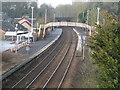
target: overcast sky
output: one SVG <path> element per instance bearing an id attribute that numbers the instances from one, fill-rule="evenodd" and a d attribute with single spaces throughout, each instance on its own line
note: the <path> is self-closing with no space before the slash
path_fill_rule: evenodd
<path id="1" fill-rule="evenodd" d="M 54 7 L 55 7 L 60 4 L 72 4 L 72 0 L 38 0 L 38 4 L 39 6 L 44 3 L 51 5 Z"/>
<path id="2" fill-rule="evenodd" d="M 60 4 L 72 4 L 72 2 L 116 2 L 120 1 L 120 0 L 38 0 L 38 4 L 39 6 L 44 3 L 51 5 L 54 7 L 55 7 Z"/>

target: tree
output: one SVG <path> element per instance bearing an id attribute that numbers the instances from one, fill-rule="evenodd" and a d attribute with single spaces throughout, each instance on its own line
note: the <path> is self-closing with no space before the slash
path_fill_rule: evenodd
<path id="1" fill-rule="evenodd" d="M 81 13 L 78 15 L 79 22 L 86 23 L 87 11 L 85 12 L 83 13 L 85 14 Z M 84 15 L 84 16 L 83 17 L 83 15 Z"/>
<path id="2" fill-rule="evenodd" d="M 120 23 L 110 14 L 106 11 L 103 11 L 103 15 L 105 19 L 106 23 L 103 25 L 99 25 L 97 26 L 96 31 L 98 33 L 94 33 L 94 35 L 90 38 L 89 39 L 90 44 L 89 47 L 91 48 L 91 52 L 90 54 L 91 56 L 94 60 L 95 64 L 99 64 L 98 65 L 100 69 L 100 75 L 99 80 L 100 78 L 99 87 L 104 88 L 120 88 L 120 82 L 119 80 L 120 76 L 119 72 L 120 73 L 119 69 L 120 67 Z"/>
<path id="3" fill-rule="evenodd" d="M 72 5 L 58 5 L 55 9 L 56 17 L 73 17 L 73 13 L 74 11 Z"/>
<path id="4" fill-rule="evenodd" d="M 47 22 L 54 20 L 53 19 L 54 12 L 54 8 L 50 5 L 44 4 L 42 4 L 38 10 L 38 16 L 40 19 L 40 23 L 44 23 L 45 21 L 44 22 L 45 15 L 45 11 L 47 8 Z"/>
<path id="5" fill-rule="evenodd" d="M 34 15 L 36 18 L 37 14 L 37 3 L 35 2 L 3 2 L 2 5 L 2 11 L 8 15 L 9 17 L 14 18 L 21 18 L 23 16 L 27 16 L 31 17 L 31 11 L 32 13 L 31 9 L 31 6 L 35 7 L 34 8 Z"/>

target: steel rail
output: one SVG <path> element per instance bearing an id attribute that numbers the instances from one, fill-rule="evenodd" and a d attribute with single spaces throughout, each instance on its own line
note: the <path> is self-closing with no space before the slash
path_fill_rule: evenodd
<path id="1" fill-rule="evenodd" d="M 53 77 L 56 72 L 64 60 L 68 53 L 72 44 L 72 37 L 69 45 L 64 55 L 56 68 L 52 74 L 46 82 L 42 88 L 42 90 L 44 90 L 47 85 Z"/>
<path id="2" fill-rule="evenodd" d="M 34 82 L 44 71 L 51 63 L 59 53 L 62 49 L 60 49 L 56 54 L 44 68 L 43 68 L 41 72 L 39 72 L 37 76 L 26 86 L 24 90 L 25 90 L 31 86 Z M 62 47 L 61 46 L 61 48 L 62 48 Z"/>
<path id="3" fill-rule="evenodd" d="M 64 46 L 66 44 L 62 44 L 62 47 L 60 49 L 54 56 L 50 61 L 43 69 L 41 72 L 39 72 L 37 76 L 26 86 L 24 90 L 25 90 L 31 86 L 35 81 L 45 70 L 51 63 L 60 52 Z M 60 43 L 61 43 L 61 42 L 60 41 Z M 64 41 L 64 43 L 65 43 L 65 42 Z"/>
<path id="4" fill-rule="evenodd" d="M 76 50 L 77 42 L 75 48 L 75 49 L 73 54 L 68 65 L 62 78 L 57 88 L 57 90 L 59 90 L 59 89 L 63 83 L 64 80 L 67 75 L 68 70 L 70 69 L 70 66 L 74 58 Z"/>
<path id="5" fill-rule="evenodd" d="M 37 64 L 37 66 L 36 66 L 30 71 L 21 79 L 15 84 L 11 87 L 14 88 L 16 87 L 14 86 L 17 86 L 21 81 L 22 83 L 22 79 L 23 80 L 33 71 L 44 61 L 45 61 L 45 59 L 49 57 L 55 50 L 60 44 L 62 41 L 62 39 L 57 46 L 56 44 L 56 47 L 45 57 L 42 61 Z"/>

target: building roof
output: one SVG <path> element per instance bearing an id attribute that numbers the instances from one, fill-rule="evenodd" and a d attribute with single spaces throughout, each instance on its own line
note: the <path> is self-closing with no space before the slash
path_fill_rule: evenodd
<path id="1" fill-rule="evenodd" d="M 6 32 L 0 28 L 0 34 L 4 34 Z"/>
<path id="2" fill-rule="evenodd" d="M 10 24 L 12 23 L 6 22 L 2 22 L 2 30 L 10 31 L 14 31 L 14 25 Z"/>
<path id="3" fill-rule="evenodd" d="M 15 32 L 7 31 L 5 34 L 5 36 L 16 36 L 17 33 Z"/>
<path id="4" fill-rule="evenodd" d="M 28 24 L 31 25 L 31 23 L 27 18 L 23 17 L 24 18 L 19 19 L 17 22 L 21 24 L 24 22 L 30 23 Z"/>
<path id="5" fill-rule="evenodd" d="M 23 31 L 16 31 L 18 32 L 14 31 L 7 31 L 5 34 L 5 36 L 14 36 L 18 35 L 27 34 L 29 32 Z"/>

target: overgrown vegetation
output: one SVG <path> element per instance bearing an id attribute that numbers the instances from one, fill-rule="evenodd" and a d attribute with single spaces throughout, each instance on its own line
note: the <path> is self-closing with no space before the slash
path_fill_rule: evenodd
<path id="1" fill-rule="evenodd" d="M 113 15 L 117 17 L 119 12 L 118 8 L 119 8 L 118 2 L 91 2 L 93 3 L 89 2 L 85 4 L 87 4 L 87 5 L 83 10 L 82 12 L 80 9 L 79 13 L 78 18 L 79 16 L 79 22 L 83 22 L 83 23 L 87 21 L 87 12 L 89 9 L 88 18 L 88 24 L 93 25 L 97 22 L 97 14 L 98 12 L 97 7 L 101 8 L 100 9 L 100 15 L 99 20 L 100 24 L 104 23 L 104 20 L 102 12 L 101 14 L 102 10 L 106 10 L 110 13 L 112 14 L 110 15 Z M 83 11 L 84 13 L 84 19 L 83 16 Z M 81 8 L 83 6 L 82 4 Z"/>
<path id="2" fill-rule="evenodd" d="M 119 75 L 120 71 L 119 69 L 120 67 L 120 23 L 110 14 L 106 11 L 103 11 L 102 13 L 104 17 L 105 21 L 105 24 L 103 25 L 98 25 L 96 29 L 96 31 L 93 35 L 93 36 L 89 38 L 90 45 L 88 46 L 91 48 L 91 52 L 90 54 L 93 59 L 94 59 L 94 63 L 97 64 L 98 64 L 100 70 L 99 75 L 100 73 L 99 80 L 99 87 L 102 88 L 120 88 L 120 82 L 119 77 L 120 79 L 120 73 Z"/>

